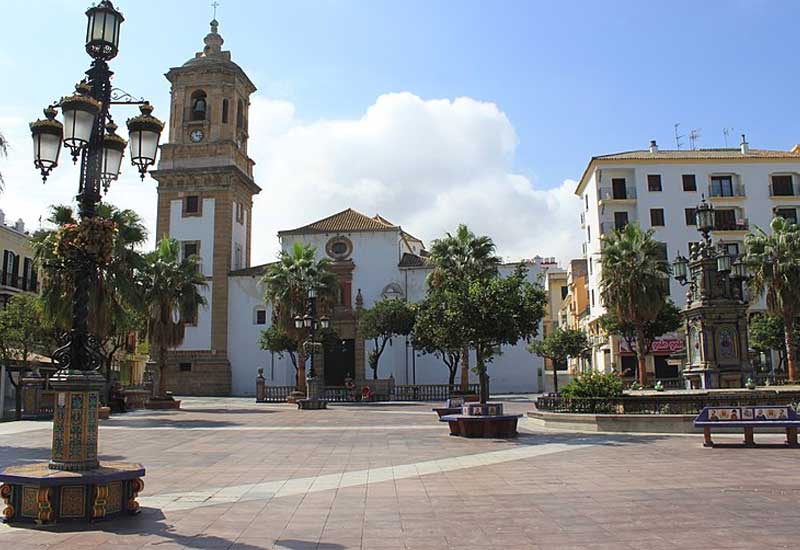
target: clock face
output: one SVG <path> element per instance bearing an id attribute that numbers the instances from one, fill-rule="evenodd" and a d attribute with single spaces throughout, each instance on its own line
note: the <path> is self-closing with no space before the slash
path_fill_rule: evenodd
<path id="1" fill-rule="evenodd" d="M 191 132 L 190 137 L 190 138 L 193 142 L 197 143 L 201 142 L 204 136 L 204 135 L 203 131 L 199 129 L 196 129 Z"/>

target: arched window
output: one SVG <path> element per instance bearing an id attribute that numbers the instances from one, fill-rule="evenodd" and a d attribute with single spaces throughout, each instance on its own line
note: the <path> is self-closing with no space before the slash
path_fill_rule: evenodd
<path id="1" fill-rule="evenodd" d="M 222 123 L 226 124 L 227 122 L 228 124 L 228 107 L 229 103 L 227 99 L 223 99 L 222 106 Z"/>
<path id="2" fill-rule="evenodd" d="M 191 97 L 191 103 L 190 120 L 195 121 L 199 121 L 206 120 L 207 114 L 207 101 L 205 92 L 201 90 L 196 90 Z"/>
<path id="3" fill-rule="evenodd" d="M 237 103 L 237 129 L 244 129 L 244 105 L 241 99 Z"/>

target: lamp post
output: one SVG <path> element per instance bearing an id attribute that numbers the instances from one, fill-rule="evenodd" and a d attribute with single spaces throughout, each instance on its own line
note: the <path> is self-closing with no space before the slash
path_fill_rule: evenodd
<path id="1" fill-rule="evenodd" d="M 70 330 L 64 336 L 53 356 L 59 368 L 49 381 L 55 392 L 53 435 L 50 463 L 44 466 L 41 476 L 52 475 L 52 470 L 66 470 L 77 473 L 73 478 L 64 477 L 85 502 L 95 498 L 95 508 L 84 506 L 85 512 L 68 516 L 77 519 L 93 519 L 119 512 L 135 512 L 139 509 L 134 498 L 143 485 L 139 478 L 144 475 L 144 468 L 137 464 L 100 464 L 97 458 L 99 392 L 106 380 L 98 371 L 102 362 L 98 339 L 89 332 L 89 307 L 90 289 L 104 265 L 103 253 L 88 250 L 83 243 L 113 243 L 113 225 L 96 218 L 96 206 L 112 181 L 118 178 L 127 141 L 116 134 L 117 127 L 109 110 L 111 105 L 139 105 L 141 113 L 127 121 L 132 162 L 143 179 L 148 167 L 154 164 L 163 123 L 151 115 L 152 107 L 145 101 L 119 101 L 121 96 L 111 85 L 112 72 L 107 63 L 118 54 L 120 31 L 124 18 L 109 0 L 104 0 L 86 11 L 87 21 L 85 48 L 92 61 L 84 79 L 75 86 L 75 92 L 44 109 L 45 117 L 30 124 L 34 150 L 34 164 L 45 180 L 58 165 L 61 146 L 68 148 L 74 163 L 80 160 L 77 201 L 80 222 L 71 235 L 64 233 L 61 239 L 72 238 L 64 247 L 58 245 L 65 264 L 73 275 L 72 317 Z M 39 487 L 39 510 L 35 519 L 45 522 L 61 519 L 61 511 L 50 505 L 51 498 L 63 503 L 66 497 L 57 483 L 43 486 L 33 469 L 26 484 Z M 21 499 L 21 491 L 8 477 L 13 467 L 5 471 L 0 477 L 10 500 Z M 122 483 L 122 491 L 113 490 L 114 499 L 119 494 L 120 503 L 107 504 L 111 478 Z M 10 519 L 24 521 L 24 513 Z M 62 121 L 55 119 L 61 109 Z"/>
<path id="2" fill-rule="evenodd" d="M 686 306 L 682 311 L 686 336 L 687 364 L 683 374 L 689 386 L 695 388 L 740 387 L 745 373 L 749 371 L 747 332 L 747 313 L 748 305 L 743 289 L 743 282 L 748 279 L 746 267 L 740 258 L 734 259 L 723 246 L 714 247 L 711 234 L 715 226 L 715 213 L 713 207 L 703 199 L 696 209 L 696 224 L 702 238 L 700 242 L 690 247 L 689 259 L 678 254 L 672 264 L 673 277 L 682 285 L 689 287 L 686 296 Z"/>
<path id="3" fill-rule="evenodd" d="M 330 325 L 329 317 L 325 316 L 317 317 L 317 300 L 318 296 L 316 288 L 312 286 L 307 293 L 306 312 L 304 316 L 297 315 L 293 318 L 296 330 L 304 330 L 308 331 L 310 347 L 310 367 L 306 374 L 306 389 L 307 395 L 305 399 L 298 400 L 298 409 L 317 409 L 326 408 L 326 402 L 318 400 L 321 385 L 317 379 L 315 371 L 316 339 L 316 333 L 318 329 L 327 329 Z"/>

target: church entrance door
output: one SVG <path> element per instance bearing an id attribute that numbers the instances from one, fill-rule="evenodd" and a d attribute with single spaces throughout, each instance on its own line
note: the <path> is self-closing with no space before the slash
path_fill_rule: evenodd
<path id="1" fill-rule="evenodd" d="M 325 350 L 324 359 L 324 377 L 326 386 L 344 386 L 346 377 L 355 378 L 355 341 L 351 339 L 336 340 L 336 342 Z"/>

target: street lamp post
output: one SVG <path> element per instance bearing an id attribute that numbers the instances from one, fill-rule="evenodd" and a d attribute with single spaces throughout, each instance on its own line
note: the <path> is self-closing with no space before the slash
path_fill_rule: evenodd
<path id="1" fill-rule="evenodd" d="M 316 337 L 317 329 L 329 329 L 330 323 L 328 316 L 317 317 L 317 300 L 318 296 L 316 288 L 312 286 L 307 292 L 306 313 L 302 316 L 298 315 L 294 317 L 295 329 L 308 331 L 309 338 L 308 340 L 310 352 L 310 366 L 306 375 L 306 398 L 298 400 L 298 409 L 319 409 L 326 408 L 326 402 L 319 399 L 319 395 L 322 385 L 315 374 Z"/>
<path id="2" fill-rule="evenodd" d="M 61 146 L 68 148 L 74 163 L 81 159 L 77 199 L 80 222 L 71 234 L 59 235 L 59 251 L 74 280 L 71 328 L 62 338 L 61 345 L 52 355 L 59 368 L 49 381 L 55 392 L 53 435 L 50 463 L 30 468 L 22 475 L 12 467 L 0 474 L 0 496 L 6 500 L 5 516 L 8 521 L 30 521 L 49 522 L 67 519 L 91 520 L 123 512 L 134 513 L 139 510 L 135 498 L 143 486 L 144 468 L 138 464 L 99 463 L 97 456 L 99 392 L 106 380 L 99 372 L 102 361 L 98 340 L 89 330 L 89 309 L 90 289 L 108 259 L 100 251 L 103 243 L 113 245 L 114 227 L 109 222 L 96 219 L 96 207 L 110 183 L 118 178 L 127 141 L 116 134 L 117 127 L 109 110 L 111 105 L 139 105 L 141 113 L 128 121 L 131 161 L 142 177 L 155 160 L 163 123 L 151 115 L 153 109 L 146 101 L 137 101 L 111 87 L 112 72 L 107 63 L 118 54 L 120 30 L 124 17 L 108 0 L 86 10 L 87 22 L 85 49 L 92 61 L 84 79 L 76 85 L 74 93 L 44 109 L 45 118 L 30 124 L 34 148 L 34 166 L 39 169 L 44 182 L 58 163 Z M 23 493 L 35 486 L 38 507 L 34 515 L 25 509 Z M 74 472 L 60 483 L 44 482 L 55 470 Z M 59 108 L 63 121 L 55 120 Z M 64 506 L 68 500 L 74 507 Z"/>
<path id="3" fill-rule="evenodd" d="M 741 259 L 733 259 L 724 247 L 713 245 L 711 234 L 715 226 L 715 213 L 713 207 L 703 199 L 696 209 L 696 221 L 702 240 L 690 248 L 689 258 L 678 255 L 672 263 L 673 276 L 682 285 L 689 287 L 686 296 L 686 305 L 682 312 L 686 337 L 687 363 L 683 373 L 689 387 L 698 388 L 738 387 L 743 384 L 745 374 L 750 371 L 748 356 L 747 313 L 748 305 L 742 285 L 748 278 L 747 270 Z"/>

